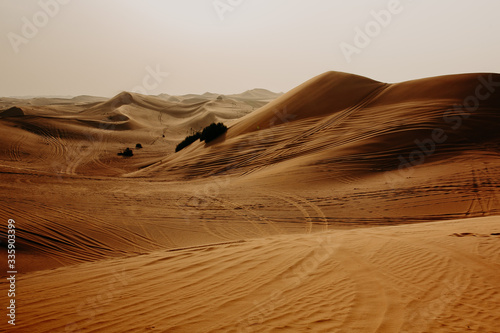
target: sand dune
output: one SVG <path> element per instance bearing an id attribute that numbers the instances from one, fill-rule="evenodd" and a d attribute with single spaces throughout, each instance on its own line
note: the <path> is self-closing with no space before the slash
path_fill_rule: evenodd
<path id="1" fill-rule="evenodd" d="M 5 134 L 0 140 L 0 149 L 5 149 L 2 156 L 6 156 L 0 168 L 19 168 L 66 175 L 66 165 L 77 163 L 72 160 L 79 160 L 78 166 L 71 166 L 79 169 L 71 174 L 114 176 L 137 170 L 141 166 L 149 164 L 173 153 L 175 147 L 191 130 L 199 130 L 213 122 L 223 121 L 227 123 L 239 118 L 252 111 L 254 107 L 246 103 L 228 99 L 224 100 L 207 99 L 195 104 L 169 102 L 159 97 L 139 95 L 135 93 L 123 92 L 112 98 L 104 101 L 99 98 L 80 96 L 70 99 L 52 99 L 44 98 L 44 103 L 39 103 L 40 98 L 23 100 L 5 99 L 0 100 L 0 126 Z M 140 142 L 145 148 L 141 157 L 136 157 L 131 165 L 116 157 L 117 153 L 128 146 L 133 147 Z M 26 159 L 10 158 L 12 154 L 17 155 L 22 154 Z M 30 165 L 23 165 L 24 161 Z"/>
<path id="2" fill-rule="evenodd" d="M 328 216 L 350 216 L 353 207 L 336 205 L 330 193 L 337 191 L 336 197 L 349 197 L 361 189 L 372 194 L 360 195 L 371 200 L 369 207 L 358 219 L 383 222 L 402 215 L 415 220 L 435 220 L 443 217 L 452 218 L 498 213 L 499 202 L 497 185 L 499 158 L 498 151 L 499 93 L 493 94 L 472 113 L 458 106 L 468 98 L 467 91 L 475 93 L 476 88 L 487 75 L 457 75 L 390 85 L 357 76 L 332 72 L 316 77 L 234 124 L 223 138 L 208 147 L 196 142 L 192 148 L 171 156 L 161 162 L 131 174 L 137 176 L 193 179 L 216 175 L 236 178 L 235 182 L 256 187 L 286 187 L 288 192 L 301 187 L 300 193 L 322 198 L 317 200 Z M 385 210 L 387 198 L 394 196 L 401 200 L 393 217 Z M 482 199 L 476 198 L 480 190 Z"/>
<path id="3" fill-rule="evenodd" d="M 390 84 L 346 73 L 327 72 L 282 95 L 259 88 L 230 96 L 216 93 L 148 96 L 125 91 L 110 99 L 88 96 L 69 98 L 0 99 L 0 178 L 0 219 L 16 219 L 19 280 L 18 331 L 27 332 L 498 332 L 499 272 L 500 155 L 498 74 L 461 74 Z M 176 154 L 173 148 L 187 135 L 219 120 L 230 126 L 226 134 L 207 144 L 197 141 Z M 2 247 L 5 242 L 6 224 L 0 224 Z M 131 157 L 117 155 L 128 147 L 134 151 Z M 3 260 L 0 271 L 7 271 Z"/>
<path id="4" fill-rule="evenodd" d="M 0 112 L 0 118 L 12 117 L 16 117 L 23 116 L 25 115 L 22 109 L 17 107 L 12 107 L 8 109 Z"/>
<path id="5" fill-rule="evenodd" d="M 27 331 L 140 332 L 269 332 L 277 331 L 312 332 L 498 332 L 498 305 L 500 301 L 500 235 L 499 218 L 492 217 L 449 222 L 427 223 L 418 225 L 330 232 L 310 235 L 281 236 L 153 253 L 126 259 L 106 260 L 47 271 L 27 274 L 18 282 L 24 291 L 19 316 L 30 318 L 18 327 Z"/>
<path id="6" fill-rule="evenodd" d="M 400 164 L 399 155 L 408 155 L 415 149 L 421 148 L 415 141 L 425 144 L 430 140 L 434 141 L 433 145 L 428 144 L 425 161 L 432 161 L 467 151 L 484 151 L 489 144 L 495 145 L 499 142 L 496 127 L 499 118 L 498 107 L 500 94 L 492 95 L 471 114 L 463 107 L 455 107 L 468 98 L 467 91 L 474 92 L 474 85 L 478 85 L 478 75 L 461 75 L 444 77 L 433 80 L 419 80 L 402 84 L 389 85 L 356 76 L 331 72 L 315 78 L 253 113 L 243 118 L 231 127 L 223 141 L 209 149 L 198 149 L 196 153 L 181 153 L 185 156 L 172 156 L 173 163 L 166 162 L 159 168 L 170 174 L 178 163 L 189 167 L 184 169 L 186 174 L 203 175 L 209 171 L 218 172 L 229 167 L 232 173 L 245 174 L 250 169 L 254 172 L 260 165 L 268 168 L 293 159 L 304 159 L 308 165 L 335 165 L 335 169 L 344 166 L 352 172 L 353 167 L 368 171 L 375 169 L 395 170 Z M 450 81 L 459 86 L 453 94 L 449 91 Z M 227 156 L 227 163 L 220 165 L 220 155 Z M 430 96 L 427 90 L 434 92 L 434 96 Z M 241 163 L 241 158 L 248 162 Z"/>

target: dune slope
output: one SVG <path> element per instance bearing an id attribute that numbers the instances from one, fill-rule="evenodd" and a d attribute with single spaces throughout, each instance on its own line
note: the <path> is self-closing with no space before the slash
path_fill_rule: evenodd
<path id="1" fill-rule="evenodd" d="M 417 164 L 458 155 L 466 151 L 497 152 L 499 138 L 497 128 L 499 120 L 500 91 L 485 85 L 487 81 L 500 82 L 500 75 L 486 74 L 469 74 L 448 76 L 389 85 L 350 74 L 331 72 L 314 78 L 258 110 L 242 118 L 229 129 L 227 134 L 216 143 L 205 147 L 199 144 L 193 149 L 174 155 L 160 165 L 141 172 L 157 176 L 175 173 L 181 169 L 181 175 L 193 178 L 225 171 L 239 175 L 252 173 L 263 168 L 272 168 L 281 163 L 287 163 L 286 171 L 304 167 L 313 174 L 318 171 L 317 166 L 332 166 L 324 176 L 333 179 L 336 175 L 335 169 L 348 169 L 346 173 L 394 170 L 401 166 L 401 161 Z M 488 98 L 482 99 L 474 95 L 479 91 Z M 411 155 L 414 150 L 421 150 L 421 154 Z M 478 104 L 469 105 L 471 100 Z"/>
<path id="2" fill-rule="evenodd" d="M 423 224 L 418 225 L 331 232 L 311 235 L 281 236 L 238 242 L 159 252 L 127 259 L 108 260 L 24 275 L 18 283 L 24 291 L 20 299 L 20 329 L 28 331 L 105 332 L 404 332 L 498 332 L 500 293 L 500 220 L 496 217 Z"/>

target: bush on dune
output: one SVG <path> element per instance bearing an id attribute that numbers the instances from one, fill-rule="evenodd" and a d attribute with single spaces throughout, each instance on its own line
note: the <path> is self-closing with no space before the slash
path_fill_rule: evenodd
<path id="1" fill-rule="evenodd" d="M 227 126 L 220 122 L 218 123 L 213 123 L 205 128 L 201 131 L 188 136 L 180 143 L 176 147 L 175 152 L 177 152 L 188 146 L 192 143 L 199 139 L 203 142 L 204 141 L 207 143 L 212 141 L 227 131 Z"/>
<path id="2" fill-rule="evenodd" d="M 201 134 L 200 132 L 196 132 L 195 134 L 188 136 L 180 143 L 176 146 L 175 152 L 177 152 L 188 146 L 200 138 Z"/>
<path id="3" fill-rule="evenodd" d="M 201 134 L 200 140 L 208 143 L 208 142 L 212 141 L 227 131 L 227 127 L 222 123 L 218 122 L 220 123 L 213 123 L 210 125 L 204 128 Z"/>
<path id="4" fill-rule="evenodd" d="M 130 157 L 134 155 L 132 150 L 131 149 L 127 147 L 123 152 L 119 152 L 117 155 L 126 157 Z"/>

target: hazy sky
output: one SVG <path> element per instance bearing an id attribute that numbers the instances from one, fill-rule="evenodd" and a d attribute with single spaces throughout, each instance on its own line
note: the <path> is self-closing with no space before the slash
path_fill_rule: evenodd
<path id="1" fill-rule="evenodd" d="M 164 93 L 175 94 L 212 92 L 235 93 L 258 87 L 278 91 L 286 91 L 314 76 L 329 70 L 351 72 L 387 82 L 393 82 L 434 75 L 468 72 L 500 72 L 500 43 L 497 36 L 500 31 L 500 0 L 240 0 L 0 0 L 0 45 L 2 56 L 0 63 L 0 96 L 47 95 L 75 95 L 84 94 L 111 96 L 123 90 L 135 90 L 153 94 Z"/>

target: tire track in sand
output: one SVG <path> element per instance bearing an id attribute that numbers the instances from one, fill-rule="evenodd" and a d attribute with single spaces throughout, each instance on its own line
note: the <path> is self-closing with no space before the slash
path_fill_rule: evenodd
<path id="1" fill-rule="evenodd" d="M 327 218 L 319 206 L 308 200 L 300 196 L 289 193 L 284 193 L 272 190 L 269 190 L 261 194 L 265 196 L 270 196 L 286 202 L 292 205 L 298 209 L 303 215 L 306 221 L 306 233 L 312 233 L 313 225 L 320 223 L 323 225 L 322 230 L 324 231 L 328 230 L 329 223 Z M 313 216 L 308 212 L 312 209 L 314 211 Z M 315 219 L 319 219 L 320 222 L 315 222 Z"/>

